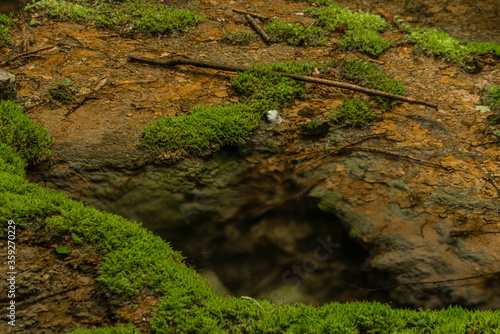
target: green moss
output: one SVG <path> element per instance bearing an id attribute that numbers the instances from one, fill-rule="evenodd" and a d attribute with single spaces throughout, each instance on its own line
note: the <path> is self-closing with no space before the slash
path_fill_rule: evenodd
<path id="1" fill-rule="evenodd" d="M 126 324 L 116 327 L 111 327 L 99 329 L 87 329 L 85 330 L 77 329 L 67 334 L 140 334 L 141 332 L 132 324 Z"/>
<path id="2" fill-rule="evenodd" d="M 405 95 L 405 89 L 403 83 L 397 80 L 388 77 L 380 66 L 372 63 L 364 59 L 351 59 L 346 61 L 338 61 L 333 63 L 333 66 L 337 67 L 338 73 L 341 77 L 361 86 L 371 89 L 374 89 L 398 95 Z M 401 103 L 398 101 L 392 100 L 382 97 L 375 97 L 376 100 L 384 106 L 389 106 Z"/>
<path id="3" fill-rule="evenodd" d="M 10 19 L 9 17 L 5 15 L 0 13 L 0 47 L 4 47 L 9 45 L 13 42 L 12 41 L 8 35 L 9 29 L 9 27 L 13 25 L 14 24 L 14 20 Z"/>
<path id="4" fill-rule="evenodd" d="M 72 81 L 66 78 L 60 83 L 56 83 L 54 87 L 48 88 L 49 93 L 52 99 L 57 100 L 62 102 L 66 102 L 75 101 L 76 99 L 76 92 L 72 87 Z"/>
<path id="5" fill-rule="evenodd" d="M 236 145 L 245 140 L 258 125 L 262 114 L 256 111 L 252 105 L 237 104 L 226 107 L 222 106 L 207 107 L 203 106 L 199 106 L 193 109 L 193 114 L 177 116 L 170 116 L 162 118 L 150 123 L 143 128 L 143 141 L 146 148 L 155 151 L 166 151 L 171 150 L 184 149 L 196 154 L 206 154 L 212 152 L 221 145 Z"/>
<path id="6" fill-rule="evenodd" d="M 382 37 L 380 33 L 385 31 L 391 28 L 391 24 L 379 16 L 368 13 L 360 12 L 353 13 L 349 8 L 341 6 L 337 4 L 330 4 L 329 6 L 320 8 L 309 8 L 305 11 L 314 17 L 318 26 L 331 33 L 335 33 L 336 29 L 345 26 L 348 28 L 346 35 L 342 37 L 339 42 L 339 46 L 344 49 L 364 52 L 373 56 L 377 56 L 390 47 L 393 42 Z"/>
<path id="7" fill-rule="evenodd" d="M 414 28 L 406 40 L 409 42 L 415 43 L 415 50 L 418 53 L 423 53 L 429 56 L 440 56 L 445 58 L 448 60 L 456 62 L 460 62 L 467 57 L 471 57 L 471 51 L 464 45 L 462 45 L 460 41 L 451 37 L 446 33 L 433 29 L 428 29 Z"/>
<path id="8" fill-rule="evenodd" d="M 243 45 L 247 45 L 251 43 L 251 42 L 255 40 L 255 37 L 250 33 L 246 31 L 241 30 L 233 34 L 232 32 L 225 33 L 221 40 L 223 42 L 228 44 Z"/>
<path id="9" fill-rule="evenodd" d="M 491 54 L 498 58 L 499 56 L 500 58 L 500 43 L 482 42 L 468 42 L 466 46 L 473 52 L 480 54 Z"/>
<path id="10" fill-rule="evenodd" d="M 91 19 L 96 12 L 94 8 L 89 7 L 67 1 L 61 0 L 43 0 L 26 5 L 25 9 L 27 11 L 39 11 L 45 9 L 51 15 L 65 19 L 70 19 L 78 21 L 86 21 Z"/>
<path id="11" fill-rule="evenodd" d="M 238 77 L 230 79 L 232 83 L 238 92 L 242 94 L 247 100 L 258 100 L 269 108 L 274 108 L 278 103 L 282 103 L 289 99 L 298 97 L 303 99 L 306 95 L 305 82 L 302 82 L 276 74 L 272 74 L 250 71 L 239 73 Z M 257 64 L 254 68 L 259 69 L 287 73 L 303 75 L 309 75 L 316 66 L 323 70 L 327 65 L 316 62 L 286 62 L 284 63 L 278 63 L 271 65 Z"/>
<path id="12" fill-rule="evenodd" d="M 333 32 L 338 28 L 346 24 L 350 30 L 363 29 L 367 29 L 381 32 L 391 28 L 392 25 L 378 15 L 362 12 L 353 12 L 347 7 L 343 7 L 337 4 L 334 4 L 327 7 L 317 8 L 308 8 L 307 13 L 311 14 L 316 20 L 316 25 L 323 27 L 328 31 Z"/>
<path id="13" fill-rule="evenodd" d="M 459 64 L 464 67 L 472 71 L 479 67 L 479 65 L 474 58 L 475 54 L 471 48 L 467 47 L 463 41 L 455 39 L 443 32 L 434 29 L 420 28 L 411 28 L 411 32 L 407 39 L 408 42 L 415 43 L 414 52 L 418 55 L 423 54 L 427 56 L 433 56 L 440 57 L 447 61 Z"/>
<path id="14" fill-rule="evenodd" d="M 23 176 L 25 175 L 26 162 L 25 161 L 18 152 L 16 152 L 14 148 L 10 146 L 10 145 L 0 141 L 0 171 L 2 171 Z"/>
<path id="15" fill-rule="evenodd" d="M 332 120 L 336 123 L 341 126 L 360 126 L 362 127 L 370 125 L 374 120 L 377 115 L 373 112 L 373 108 L 368 101 L 351 98 L 344 98 L 341 105 L 335 110 L 334 114 L 331 115 Z"/>
<path id="16" fill-rule="evenodd" d="M 16 104 L 10 101 L 2 100 L 0 103 L 0 142 L 11 147 L 13 151 L 19 155 L 27 164 L 32 165 L 44 160 L 50 156 L 51 152 L 50 148 L 54 139 L 48 133 L 46 127 L 39 126 L 35 123 L 26 115 L 22 111 Z M 14 161 L 17 159 L 11 155 L 8 149 L 2 146 L 5 153 L 10 156 L 9 161 Z M 22 166 L 20 162 L 16 163 L 17 167 Z"/>
<path id="17" fill-rule="evenodd" d="M 290 44 L 293 45 L 313 46 L 325 44 L 327 40 L 324 29 L 311 25 L 304 26 L 297 23 L 287 23 L 279 19 L 274 19 L 265 26 L 264 30 L 274 41 L 285 41 Z"/>
<path id="18" fill-rule="evenodd" d="M 366 53 L 375 57 L 379 55 L 387 49 L 393 44 L 393 40 L 388 40 L 382 37 L 380 34 L 373 30 L 365 29 L 357 29 L 355 30 L 348 30 L 345 36 L 339 41 L 338 45 L 344 49 L 351 50 L 357 50 Z"/>
<path id="19" fill-rule="evenodd" d="M 70 19 L 81 22 L 93 21 L 98 27 L 117 29 L 125 29 L 158 34 L 167 33 L 175 30 L 184 31 L 189 27 L 198 23 L 203 19 L 203 17 L 188 10 L 180 9 L 160 4 L 144 3 L 139 0 L 126 0 L 120 3 L 111 2 L 103 0 L 92 1 L 90 0 L 82 0 L 77 3 L 61 0 L 41 0 L 41 1 L 27 5 L 24 10 L 31 11 L 39 11 L 45 9 L 51 15 L 66 19 Z"/>
<path id="20" fill-rule="evenodd" d="M 38 229 L 50 234 L 53 241 L 60 237 L 69 236 L 103 254 L 104 260 L 97 280 L 103 290 L 115 298 L 129 300 L 136 297 L 146 288 L 155 291 L 161 298 L 161 302 L 154 311 L 151 326 L 156 333 L 347 333 L 371 332 L 376 333 L 391 333 L 395 332 L 416 333 L 428 332 L 453 334 L 468 331 L 499 333 L 500 311 L 469 311 L 457 306 L 440 311 L 399 309 L 375 302 L 331 303 L 318 307 L 301 304 L 276 304 L 268 301 L 249 298 L 224 297 L 215 293 L 203 278 L 185 264 L 183 256 L 171 248 L 168 243 L 144 228 L 119 216 L 103 212 L 69 199 L 66 194 L 56 192 L 31 183 L 20 175 L 7 172 L 5 150 L 0 150 L 0 226 L 4 230 L 9 219 L 16 221 L 16 230 L 20 231 L 29 222 L 35 221 Z M 77 330 L 72 332 L 90 334 L 135 333 L 135 327 L 131 324 L 112 328 Z M 352 214 L 353 223 L 363 221 L 351 213 L 340 213 L 347 219 Z"/>
<path id="21" fill-rule="evenodd" d="M 306 93 L 305 83 L 278 75 L 251 71 L 245 71 L 232 80 L 233 85 L 243 96 L 246 104 L 237 104 L 226 107 L 219 106 L 211 107 L 200 106 L 194 109 L 193 114 L 174 117 L 165 117 L 149 124 L 143 129 L 143 142 L 145 147 L 151 150 L 162 152 L 183 149 L 195 154 L 202 155 L 210 154 L 224 145 L 236 145 L 246 140 L 253 130 L 257 127 L 264 112 L 295 97 L 305 97 Z M 266 66 L 259 64 L 255 68 L 281 72 L 300 74 L 308 74 L 316 67 L 324 69 L 326 65 L 310 62 L 288 62 Z"/>

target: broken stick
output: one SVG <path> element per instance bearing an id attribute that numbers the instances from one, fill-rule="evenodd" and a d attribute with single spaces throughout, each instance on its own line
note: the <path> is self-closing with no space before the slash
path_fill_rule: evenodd
<path id="1" fill-rule="evenodd" d="M 323 79 L 300 75 L 257 69 L 221 64 L 213 64 L 199 61 L 185 60 L 178 60 L 166 61 L 149 58 L 133 55 L 128 55 L 129 59 L 132 61 L 144 62 L 149 64 L 170 67 L 178 65 L 188 65 L 205 68 L 210 68 L 228 71 L 239 72 L 250 71 L 274 74 L 292 78 L 296 80 L 314 83 L 357 91 L 371 95 L 384 97 L 402 101 L 414 104 L 418 104 L 428 106 L 436 109 L 438 108 L 437 104 L 431 102 L 415 99 L 408 97 L 370 89 L 355 85 Z"/>
<path id="2" fill-rule="evenodd" d="M 267 35 L 267 34 L 260 26 L 249 14 L 245 14 L 245 16 L 247 20 L 255 31 L 258 33 L 267 44 L 271 44 L 272 42 L 271 38 Z"/>

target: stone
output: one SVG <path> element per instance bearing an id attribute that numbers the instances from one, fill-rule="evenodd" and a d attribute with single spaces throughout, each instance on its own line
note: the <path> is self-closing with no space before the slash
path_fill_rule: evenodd
<path id="1" fill-rule="evenodd" d="M 16 84 L 14 83 L 16 82 L 15 75 L 9 72 L 0 69 L 0 100 L 16 100 L 17 98 Z"/>

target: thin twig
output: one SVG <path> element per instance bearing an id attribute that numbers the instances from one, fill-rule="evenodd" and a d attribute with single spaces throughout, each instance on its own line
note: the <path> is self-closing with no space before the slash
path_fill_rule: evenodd
<path id="1" fill-rule="evenodd" d="M 206 68 L 210 68 L 228 71 L 239 72 L 250 71 L 274 74 L 292 78 L 296 80 L 347 89 L 361 92 L 366 94 L 384 97 L 402 101 L 414 104 L 419 104 L 428 106 L 436 109 L 438 108 L 437 104 L 408 97 L 370 89 L 356 85 L 339 82 L 307 76 L 271 71 L 221 64 L 215 64 L 198 61 L 186 60 L 177 60 L 167 61 L 149 58 L 133 55 L 127 55 L 131 61 L 137 61 L 155 65 L 170 67 L 178 65 L 188 65 Z"/>
<path id="2" fill-rule="evenodd" d="M 450 170 L 450 168 L 437 163 L 421 159 L 408 155 L 401 154 L 384 150 L 377 148 L 365 147 L 361 147 L 355 146 L 357 147 L 349 147 L 345 149 L 354 150 L 359 150 L 363 151 L 374 152 L 383 154 L 402 158 L 419 162 L 420 163 L 440 168 L 447 170 Z"/>
<path id="3" fill-rule="evenodd" d="M 82 101 L 80 102 L 74 107 L 65 114 L 64 117 L 68 116 L 74 112 L 85 103 L 90 100 L 96 99 L 95 98 L 95 96 L 98 91 L 107 83 L 107 79 L 105 76 L 104 78 L 100 80 L 95 89 L 85 95 Z"/>
<path id="4" fill-rule="evenodd" d="M 273 164 L 280 163 L 280 162 L 288 160 L 305 155 L 309 155 L 324 152 L 333 150 L 336 148 L 326 148 L 328 149 L 324 149 L 313 151 L 309 151 L 286 157 L 287 158 L 282 159 L 272 163 Z M 386 132 L 381 133 L 377 134 L 377 136 L 381 137 L 385 136 Z"/>
<path id="5" fill-rule="evenodd" d="M 496 181 L 490 173 L 484 166 L 481 165 L 479 166 L 483 172 L 486 176 L 489 181 L 494 187 L 496 190 L 498 195 L 500 196 L 500 187 L 497 183 Z"/>
<path id="6" fill-rule="evenodd" d="M 465 238 L 475 233 L 482 234 L 500 234 L 500 231 L 491 231 L 471 230 L 467 231 L 463 230 L 465 231 L 450 231 L 449 235 L 451 236 L 449 237 Z"/>
<path id="7" fill-rule="evenodd" d="M 261 20 L 264 21 L 268 21 L 272 20 L 272 19 L 261 15 L 245 11 L 236 9 L 231 9 L 235 12 L 241 14 L 247 14 L 251 16 Z"/>
<path id="8" fill-rule="evenodd" d="M 282 183 L 295 175 L 301 172 L 301 171 L 319 161 L 327 156 L 341 151 L 351 146 L 362 142 L 370 139 L 377 138 L 381 136 L 380 134 L 375 134 L 377 135 L 373 135 L 365 137 L 359 139 L 354 142 L 346 144 L 338 148 L 333 148 L 332 151 L 307 164 L 288 176 L 279 182 Z"/>
<path id="9" fill-rule="evenodd" d="M 112 191 L 109 193 L 108 193 L 103 197 L 91 203 L 91 205 L 92 205 L 105 199 L 108 197 L 117 190 L 124 185 L 129 182 L 132 177 L 138 173 L 139 173 L 140 170 L 137 170 L 123 182 Z"/>
<path id="10" fill-rule="evenodd" d="M 74 107 L 65 114 L 64 113 L 64 117 L 67 117 L 74 112 L 85 103 L 90 100 L 92 100 L 95 98 L 91 96 L 85 96 L 82 100 L 81 102 L 80 102 Z"/>
<path id="11" fill-rule="evenodd" d="M 373 288 L 369 289 L 360 287 L 352 283 L 342 280 L 346 284 L 357 289 L 366 291 L 371 292 L 391 289 L 402 286 L 417 285 L 434 284 L 451 282 L 467 280 L 487 276 L 500 274 L 500 271 L 493 272 L 487 273 L 471 276 L 460 278 L 443 280 L 433 281 L 416 282 L 400 283 L 389 286 L 378 288 Z"/>
<path id="12" fill-rule="evenodd" d="M 54 48 L 54 46 L 48 46 L 46 47 L 31 51 L 22 53 L 18 55 L 17 55 L 9 60 L 10 63 L 11 62 L 21 57 L 25 57 L 24 56 L 39 52 L 49 49 Z M 6 61 L 4 61 L 0 66 L 3 66 L 7 64 L 8 62 Z"/>
<path id="13" fill-rule="evenodd" d="M 249 14 L 245 14 L 245 17 L 252 27 L 262 38 L 267 44 L 271 44 L 272 42 L 272 40 L 257 22 Z"/>

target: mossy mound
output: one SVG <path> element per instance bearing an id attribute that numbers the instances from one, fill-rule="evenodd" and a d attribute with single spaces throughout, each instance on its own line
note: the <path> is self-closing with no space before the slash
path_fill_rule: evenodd
<path id="1" fill-rule="evenodd" d="M 158 34 L 168 33 L 175 30 L 180 31 L 184 31 L 201 21 L 204 17 L 191 11 L 160 4 L 145 3 L 140 0 L 126 0 L 119 2 L 115 2 L 103 0 L 92 1 L 86 0 L 75 2 L 60 0 L 42 0 L 37 2 L 30 4 L 25 7 L 25 11 L 36 11 L 45 10 L 51 15 L 64 19 L 69 19 L 81 22 L 92 22 L 99 27 L 132 31 L 137 31 Z"/>

